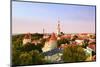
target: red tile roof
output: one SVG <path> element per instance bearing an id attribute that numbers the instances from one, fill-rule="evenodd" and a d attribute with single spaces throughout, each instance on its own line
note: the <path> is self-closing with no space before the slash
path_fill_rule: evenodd
<path id="1" fill-rule="evenodd" d="M 95 44 L 91 44 L 87 46 L 92 49 L 94 52 L 96 49 L 96 45 Z"/>
<path id="2" fill-rule="evenodd" d="M 71 38 L 71 35 L 69 34 L 68 35 L 64 35 L 60 37 L 62 38 Z"/>
<path id="3" fill-rule="evenodd" d="M 55 34 L 56 33 L 52 33 L 50 39 L 51 40 L 57 40 L 57 38 Z"/>

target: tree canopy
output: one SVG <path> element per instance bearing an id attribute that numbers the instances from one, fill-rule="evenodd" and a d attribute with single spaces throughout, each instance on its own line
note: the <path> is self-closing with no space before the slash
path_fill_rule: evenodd
<path id="1" fill-rule="evenodd" d="M 64 48 L 62 59 L 65 61 L 63 62 L 76 62 L 85 61 L 86 59 L 87 58 L 83 48 L 81 46 L 77 45 L 68 45 L 68 46 Z"/>

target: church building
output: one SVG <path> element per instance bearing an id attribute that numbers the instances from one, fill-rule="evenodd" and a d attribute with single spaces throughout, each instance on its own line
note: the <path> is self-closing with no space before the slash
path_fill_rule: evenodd
<path id="1" fill-rule="evenodd" d="M 31 43 L 31 35 L 32 34 L 28 33 L 26 34 L 25 35 L 23 41 L 23 45 L 28 44 L 26 43 Z"/>
<path id="2" fill-rule="evenodd" d="M 52 33 L 50 38 L 47 42 L 46 40 L 44 47 L 42 49 L 43 52 L 51 51 L 53 49 L 57 47 L 57 38 L 55 34 L 56 33 Z"/>

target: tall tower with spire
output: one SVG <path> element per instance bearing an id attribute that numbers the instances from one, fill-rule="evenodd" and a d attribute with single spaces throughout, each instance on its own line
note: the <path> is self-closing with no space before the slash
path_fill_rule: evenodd
<path id="1" fill-rule="evenodd" d="M 61 34 L 60 27 L 60 18 L 58 17 L 57 29 L 57 35 L 60 35 Z"/>
<path id="2" fill-rule="evenodd" d="M 43 27 L 43 36 L 45 33 L 45 29 Z"/>

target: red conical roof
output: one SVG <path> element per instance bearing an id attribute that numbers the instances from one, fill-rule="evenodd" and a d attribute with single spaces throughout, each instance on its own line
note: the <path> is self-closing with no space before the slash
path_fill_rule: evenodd
<path id="1" fill-rule="evenodd" d="M 55 34 L 56 33 L 52 33 L 50 39 L 51 40 L 57 40 L 57 38 Z"/>

